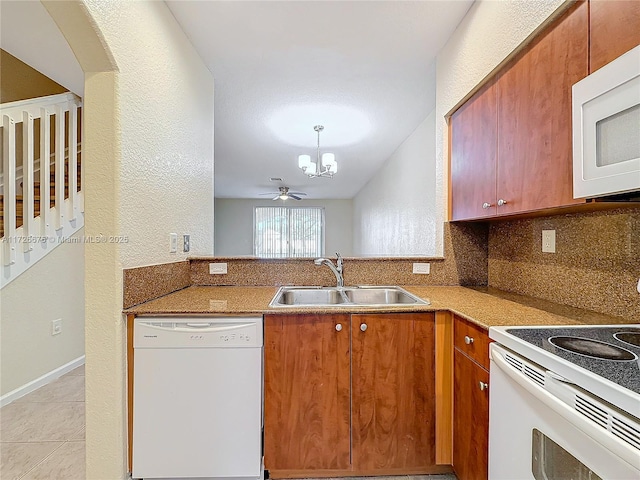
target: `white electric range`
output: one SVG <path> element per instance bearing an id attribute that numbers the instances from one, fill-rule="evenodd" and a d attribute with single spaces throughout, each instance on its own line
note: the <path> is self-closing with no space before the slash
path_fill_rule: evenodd
<path id="1" fill-rule="evenodd" d="M 491 327 L 488 335 L 496 342 L 491 344 L 489 455 L 489 478 L 510 480 L 517 479 L 640 479 L 640 325 L 616 325 L 612 326 L 512 327 Z"/>

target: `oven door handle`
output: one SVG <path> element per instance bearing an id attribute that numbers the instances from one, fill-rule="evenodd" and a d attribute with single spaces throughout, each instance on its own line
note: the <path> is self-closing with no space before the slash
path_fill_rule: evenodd
<path id="1" fill-rule="evenodd" d="M 509 365 L 500 352 L 498 348 L 493 347 L 490 353 L 492 362 L 514 381 L 545 405 L 550 408 L 584 433 L 592 438 L 598 438 L 599 443 L 636 469 L 640 469 L 640 456 L 637 450 L 612 435 L 608 432 L 582 416 L 569 406 Z"/>

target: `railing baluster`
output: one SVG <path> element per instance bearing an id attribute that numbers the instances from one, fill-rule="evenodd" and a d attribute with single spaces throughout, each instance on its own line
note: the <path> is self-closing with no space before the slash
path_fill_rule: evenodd
<path id="1" fill-rule="evenodd" d="M 23 214 L 23 237 L 27 238 L 33 233 L 34 217 L 34 117 L 26 110 L 23 114 Z M 34 244 L 30 241 L 23 242 L 24 252 L 32 251 Z"/>
<path id="2" fill-rule="evenodd" d="M 71 215 L 69 219 L 72 221 L 76 219 L 77 211 L 77 106 L 74 101 L 71 105 L 69 111 L 69 148 L 68 152 L 69 162 L 69 198 L 71 205 Z"/>
<path id="3" fill-rule="evenodd" d="M 4 234 L 5 239 L 4 246 L 4 265 L 6 266 L 14 264 L 16 260 L 15 238 L 16 230 L 16 188 L 15 127 L 15 120 L 7 115 L 3 115 L 3 166 L 4 188 L 3 193 L 4 197 L 3 208 Z"/>
<path id="4" fill-rule="evenodd" d="M 64 109 L 58 105 L 56 107 L 55 141 L 55 206 L 56 212 L 55 219 L 55 227 L 57 231 L 63 227 L 65 205 L 64 202 L 65 173 L 64 156 L 64 142 L 65 132 Z"/>
<path id="5" fill-rule="evenodd" d="M 40 198 L 41 236 L 45 237 L 48 233 L 49 220 L 50 216 L 50 124 L 50 112 L 45 108 L 41 108 L 41 115 L 40 126 L 41 130 L 40 139 L 41 144 L 40 151 Z"/>

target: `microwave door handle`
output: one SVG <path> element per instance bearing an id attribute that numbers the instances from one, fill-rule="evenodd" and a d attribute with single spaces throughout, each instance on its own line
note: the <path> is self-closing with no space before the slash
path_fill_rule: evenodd
<path id="1" fill-rule="evenodd" d="M 612 452 L 627 462 L 635 468 L 640 470 L 640 456 L 637 451 L 630 446 L 610 435 L 602 435 L 602 429 L 588 420 L 557 398 L 510 366 L 497 349 L 493 348 L 491 351 L 491 359 L 497 367 L 514 381 L 537 399 L 587 435 L 593 438 L 597 437 L 602 444 Z"/>

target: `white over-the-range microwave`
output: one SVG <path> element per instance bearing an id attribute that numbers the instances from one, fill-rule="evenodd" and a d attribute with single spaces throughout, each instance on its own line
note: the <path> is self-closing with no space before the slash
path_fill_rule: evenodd
<path id="1" fill-rule="evenodd" d="M 573 186 L 574 198 L 588 198 L 620 194 L 640 190 L 640 45 L 573 85 L 572 99 L 573 115 Z"/>

